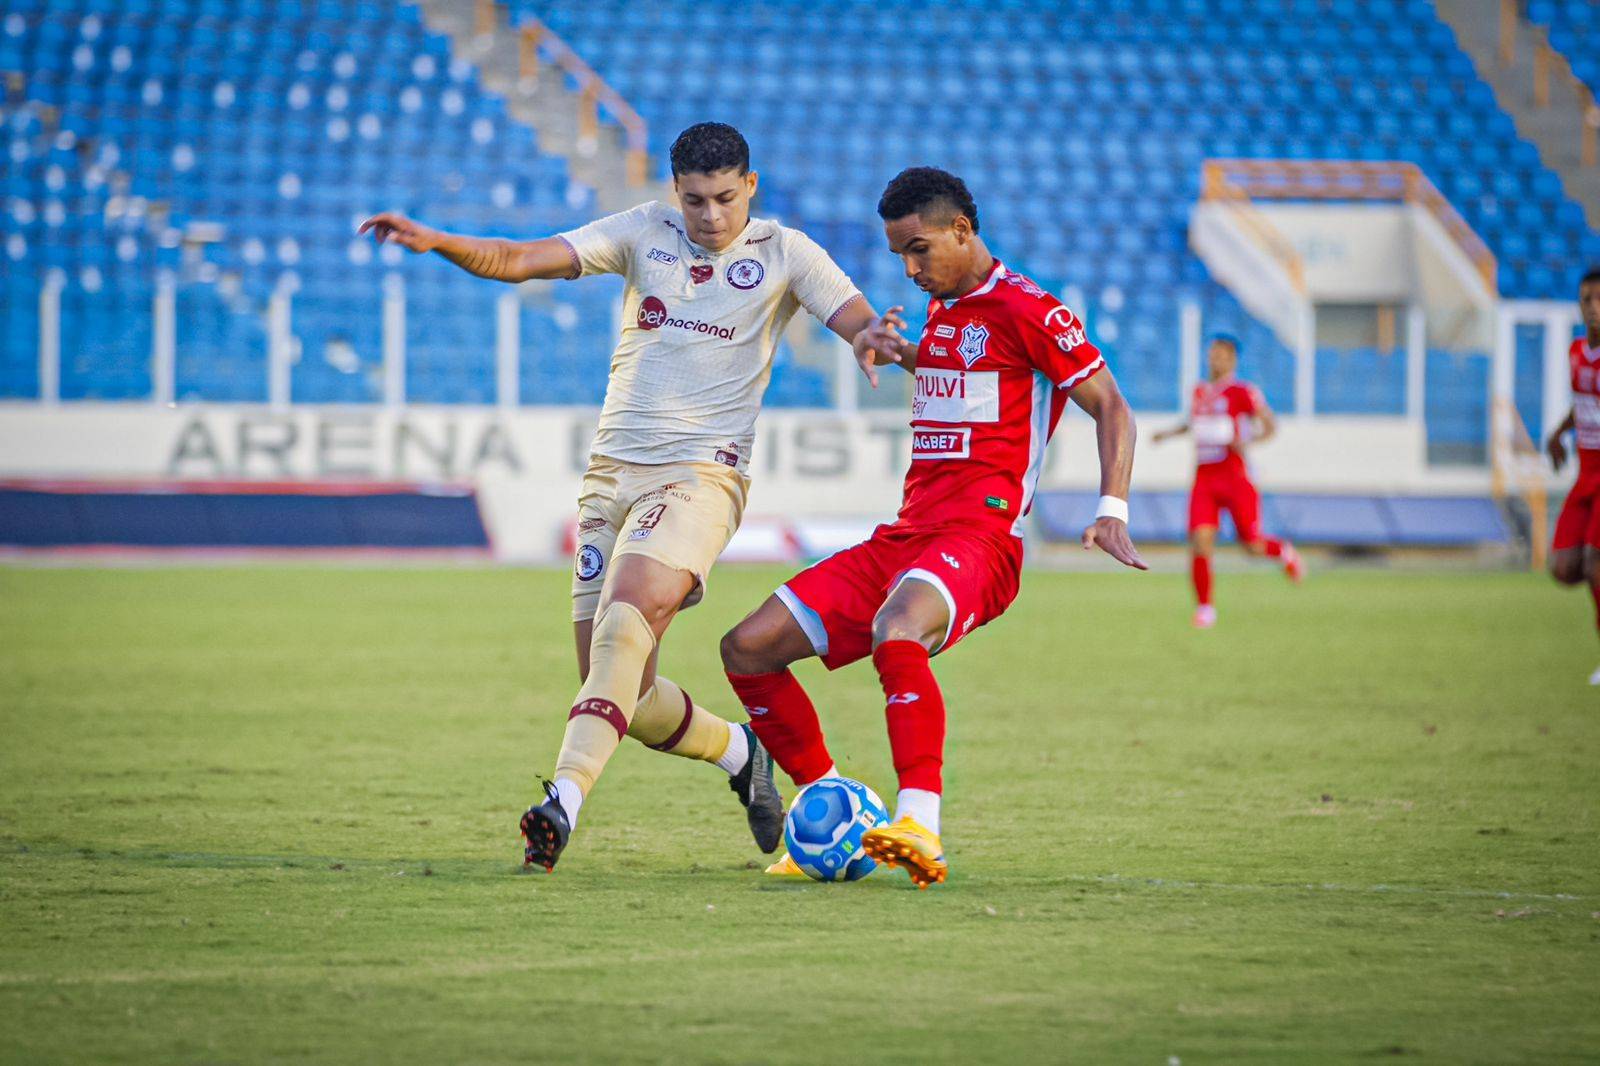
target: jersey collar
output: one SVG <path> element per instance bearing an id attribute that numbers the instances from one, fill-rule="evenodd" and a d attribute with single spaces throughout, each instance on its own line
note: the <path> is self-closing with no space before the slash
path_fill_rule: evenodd
<path id="1" fill-rule="evenodd" d="M 993 268 L 984 281 L 970 291 L 948 301 L 941 301 L 947 309 L 953 307 L 958 301 L 983 295 L 993 290 L 1005 272 L 1004 264 L 996 258 Z"/>

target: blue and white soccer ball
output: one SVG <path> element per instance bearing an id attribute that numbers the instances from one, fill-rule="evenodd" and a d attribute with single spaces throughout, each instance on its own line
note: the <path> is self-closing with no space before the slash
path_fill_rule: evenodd
<path id="1" fill-rule="evenodd" d="M 857 880 L 871 873 L 878 865 L 861 847 L 862 836 L 867 830 L 889 822 L 889 813 L 876 793 L 864 784 L 851 779 L 829 777 L 808 785 L 794 800 L 786 817 L 784 839 L 789 856 L 808 877 L 824 882 Z"/>

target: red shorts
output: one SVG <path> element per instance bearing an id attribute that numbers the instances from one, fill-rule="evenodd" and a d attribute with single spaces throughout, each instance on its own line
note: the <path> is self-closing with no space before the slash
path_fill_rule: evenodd
<path id="1" fill-rule="evenodd" d="M 1600 551 L 1600 469 L 1581 471 L 1578 480 L 1566 498 L 1555 525 L 1552 550 L 1561 551 L 1587 546 Z"/>
<path id="2" fill-rule="evenodd" d="M 1221 510 L 1227 510 L 1232 517 L 1236 533 L 1242 542 L 1253 542 L 1261 539 L 1259 492 L 1243 471 L 1213 470 L 1208 466 L 1200 466 L 1197 471 L 1189 503 L 1188 529 L 1191 534 L 1199 527 L 1218 527 Z"/>
<path id="3" fill-rule="evenodd" d="M 880 525 L 868 540 L 828 557 L 792 578 L 776 592 L 805 632 L 825 666 L 832 671 L 872 654 L 872 621 L 899 581 L 920 578 L 941 592 L 951 615 L 938 653 L 958 643 L 968 632 L 1000 616 L 1017 596 L 1023 551 L 1021 540 L 1005 532 L 917 531 L 897 525 Z"/>

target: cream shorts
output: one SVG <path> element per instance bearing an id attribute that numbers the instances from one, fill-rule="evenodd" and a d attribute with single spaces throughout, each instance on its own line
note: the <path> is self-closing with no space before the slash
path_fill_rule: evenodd
<path id="1" fill-rule="evenodd" d="M 639 554 L 692 574 L 696 583 L 682 605 L 688 607 L 700 602 L 710 569 L 739 526 L 748 494 L 749 478 L 733 468 L 716 463 L 688 462 L 646 465 L 592 455 L 580 492 L 573 592 L 573 621 L 593 620 L 604 585 L 618 555 Z"/>

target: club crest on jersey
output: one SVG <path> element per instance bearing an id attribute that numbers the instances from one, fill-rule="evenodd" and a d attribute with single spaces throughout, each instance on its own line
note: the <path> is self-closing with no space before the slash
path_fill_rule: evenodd
<path id="1" fill-rule="evenodd" d="M 729 266 L 725 275 L 728 282 L 734 287 L 741 290 L 751 290 L 758 286 L 764 278 L 764 269 L 760 262 L 754 259 L 747 258 L 738 260 Z"/>
<path id="2" fill-rule="evenodd" d="M 710 264 L 697 264 L 690 265 L 690 275 L 694 284 L 699 285 L 711 280 L 714 275 L 714 267 Z"/>
<path id="3" fill-rule="evenodd" d="M 960 340 L 957 351 L 968 368 L 977 361 L 985 356 L 990 333 L 987 327 L 974 323 L 970 323 L 962 328 Z"/>
<path id="4" fill-rule="evenodd" d="M 652 248 L 648 254 L 647 258 L 670 266 L 678 262 L 678 256 L 658 248 Z"/>
<path id="5" fill-rule="evenodd" d="M 589 581 L 599 576 L 604 568 L 604 557 L 599 548 L 593 545 L 584 545 L 578 550 L 576 571 L 580 580 Z"/>

